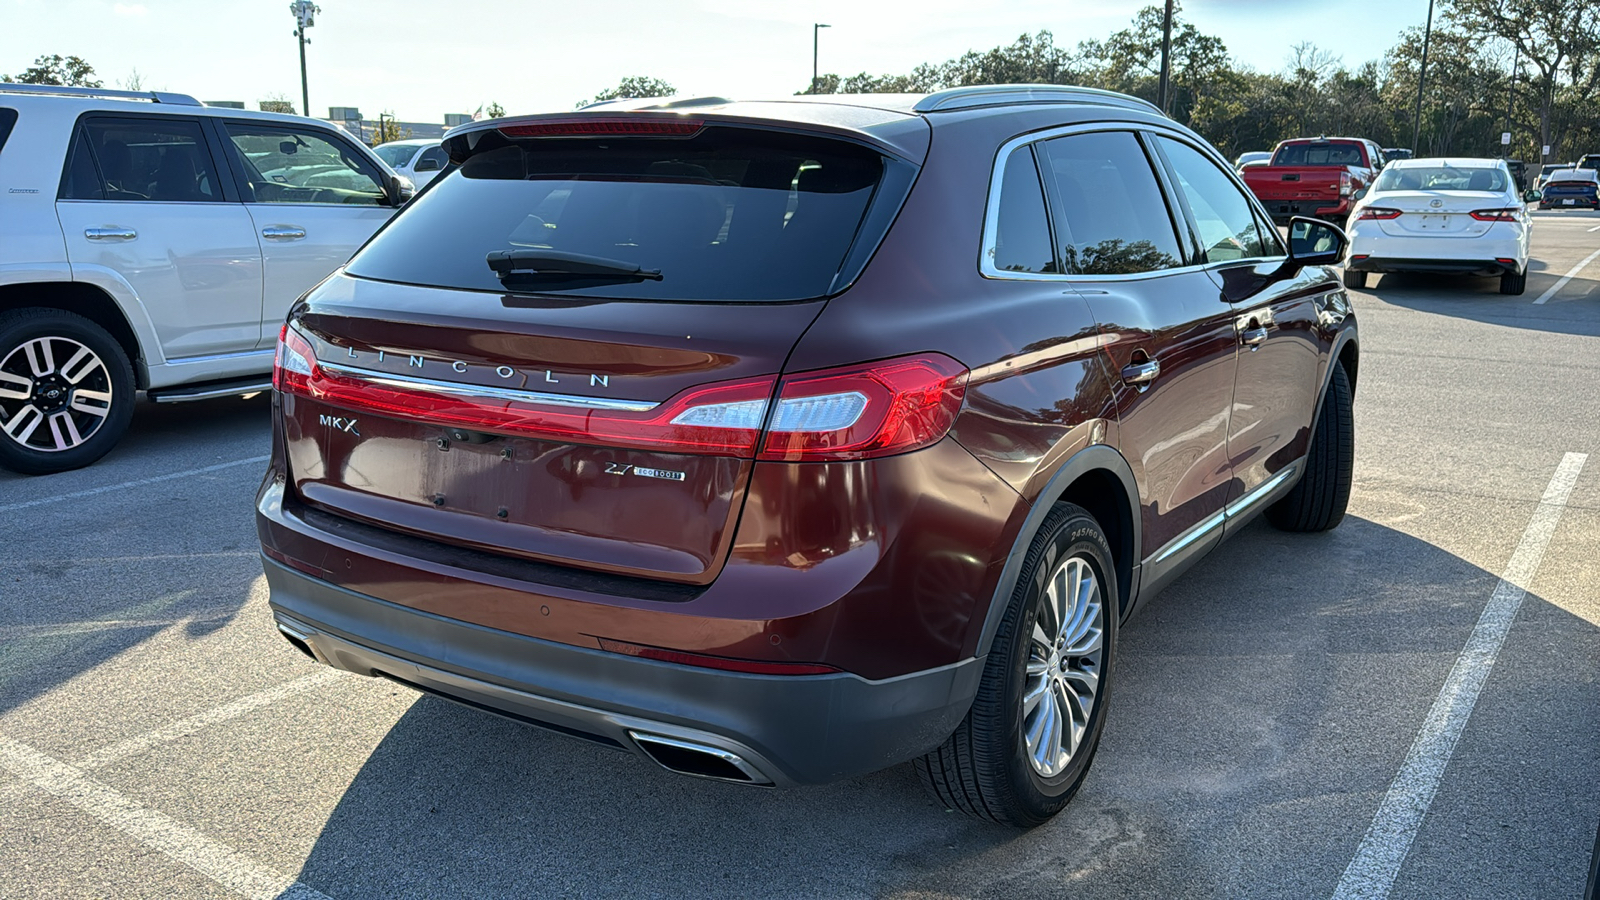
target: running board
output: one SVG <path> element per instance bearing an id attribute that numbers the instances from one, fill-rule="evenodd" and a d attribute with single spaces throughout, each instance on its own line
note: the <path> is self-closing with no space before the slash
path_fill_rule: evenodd
<path id="1" fill-rule="evenodd" d="M 149 399 L 158 403 L 172 403 L 193 401 L 264 392 L 272 389 L 272 380 L 256 377 L 154 390 L 146 392 Z"/>

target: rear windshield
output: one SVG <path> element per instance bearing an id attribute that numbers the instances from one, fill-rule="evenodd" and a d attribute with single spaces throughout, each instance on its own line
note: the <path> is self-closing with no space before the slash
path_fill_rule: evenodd
<path id="1" fill-rule="evenodd" d="M 1413 190 L 1503 192 L 1507 190 L 1509 182 L 1506 173 L 1498 168 L 1477 167 L 1429 166 L 1387 167 L 1379 176 L 1374 186 L 1375 191 Z"/>
<path id="2" fill-rule="evenodd" d="M 1599 176 L 1594 170 L 1571 170 L 1559 171 L 1551 175 L 1549 179 L 1549 183 L 1568 182 L 1590 183 L 1595 182 Z"/>
<path id="3" fill-rule="evenodd" d="M 855 144 L 810 135 L 727 127 L 707 127 L 691 138 L 540 139 L 509 142 L 493 132 L 481 139 L 477 152 L 419 196 L 352 260 L 347 271 L 356 276 L 414 284 L 503 292 L 512 287 L 487 266 L 486 254 L 502 250 L 585 255 L 660 273 L 658 278 L 597 284 L 541 278 L 537 287 L 514 287 L 522 291 L 640 299 L 715 301 L 776 301 L 815 298 L 829 293 L 857 236 L 887 166 L 881 154 Z"/>
<path id="4" fill-rule="evenodd" d="M 1364 164 L 1362 152 L 1358 144 L 1351 142 L 1325 142 L 1317 143 L 1288 145 L 1277 150 L 1271 163 L 1275 166 L 1359 166 Z"/>

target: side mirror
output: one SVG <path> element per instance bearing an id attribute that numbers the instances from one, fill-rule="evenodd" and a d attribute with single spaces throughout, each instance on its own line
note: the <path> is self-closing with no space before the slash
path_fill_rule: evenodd
<path id="1" fill-rule="evenodd" d="M 278 148 L 281 154 L 288 155 L 292 155 L 297 153 L 298 149 L 298 142 L 291 140 L 280 141 Z"/>
<path id="2" fill-rule="evenodd" d="M 407 177 L 400 175 L 395 175 L 390 182 L 388 194 L 389 204 L 397 209 L 413 198 L 416 192 L 415 184 Z"/>
<path id="3" fill-rule="evenodd" d="M 416 172 L 421 172 L 436 171 L 442 168 L 440 161 L 434 157 L 424 157 L 417 162 L 413 169 Z"/>
<path id="4" fill-rule="evenodd" d="M 1274 280 L 1291 277 L 1305 267 L 1337 264 L 1342 258 L 1349 243 L 1349 238 L 1343 230 L 1329 223 L 1319 220 L 1296 216 L 1292 218 L 1289 227 L 1289 254 L 1283 263 L 1273 274 Z"/>
<path id="5" fill-rule="evenodd" d="M 1353 196 L 1355 200 L 1362 200 L 1368 193 L 1368 189 L 1364 187 L 1356 191 Z"/>
<path id="6" fill-rule="evenodd" d="M 1529 190 L 1523 193 L 1523 200 L 1528 203 L 1537 202 L 1542 199 L 1542 193 L 1538 190 Z"/>

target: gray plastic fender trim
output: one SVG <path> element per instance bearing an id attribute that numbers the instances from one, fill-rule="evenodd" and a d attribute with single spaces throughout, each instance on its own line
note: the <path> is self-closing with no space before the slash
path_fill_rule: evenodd
<path id="1" fill-rule="evenodd" d="M 1119 478 L 1129 499 L 1132 528 L 1132 555 L 1130 580 L 1124 612 L 1130 612 L 1136 604 L 1142 556 L 1142 539 L 1138 489 L 1131 467 L 1120 453 L 1109 445 L 1097 444 L 1085 448 L 1065 461 L 1038 495 L 1010 552 L 986 614 L 976 651 L 976 656 L 983 657 L 988 654 L 1015 588 L 1027 550 L 1047 515 L 1069 486 L 1081 476 L 1096 470 L 1107 470 Z"/>

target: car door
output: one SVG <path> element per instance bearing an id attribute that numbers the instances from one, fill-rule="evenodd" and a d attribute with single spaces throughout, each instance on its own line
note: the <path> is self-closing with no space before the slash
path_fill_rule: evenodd
<path id="1" fill-rule="evenodd" d="M 1319 310 L 1339 288 L 1321 269 L 1310 269 L 1280 280 L 1269 277 L 1281 263 L 1286 252 L 1275 228 L 1267 227 L 1245 189 L 1207 154 L 1185 139 L 1159 135 L 1153 140 L 1170 169 L 1177 193 L 1205 257 L 1207 272 L 1231 307 L 1239 353 L 1227 444 L 1233 480 L 1227 495 L 1229 517 L 1242 517 L 1291 481 L 1308 449 L 1323 363 L 1331 349 L 1319 326 Z"/>
<path id="2" fill-rule="evenodd" d="M 448 155 L 442 146 L 434 145 L 425 148 L 412 160 L 411 176 L 417 188 L 422 188 L 443 170 L 448 161 Z"/>
<path id="3" fill-rule="evenodd" d="M 219 168 L 199 119 L 170 116 L 89 116 L 78 123 L 56 207 L 76 279 L 127 283 L 149 319 L 166 361 L 252 351 L 259 341 L 263 261 L 251 217 L 242 206 L 226 198 Z"/>
<path id="4" fill-rule="evenodd" d="M 1230 475 L 1226 441 L 1237 344 L 1231 312 L 1181 236 L 1143 140 L 1132 130 L 1100 130 L 1065 134 L 1040 144 L 1056 239 L 1066 274 L 1092 310 L 1102 330 L 1109 372 L 1117 381 L 1118 443 L 1139 484 L 1146 586 L 1155 588 L 1220 540 L 1223 509 Z"/>
<path id="5" fill-rule="evenodd" d="M 386 186 L 386 177 L 378 165 L 342 136 L 310 126 L 230 119 L 219 122 L 247 210 L 259 235 L 264 264 L 263 293 L 258 307 L 257 338 L 260 346 L 271 346 L 293 301 L 341 265 L 394 213 Z"/>

